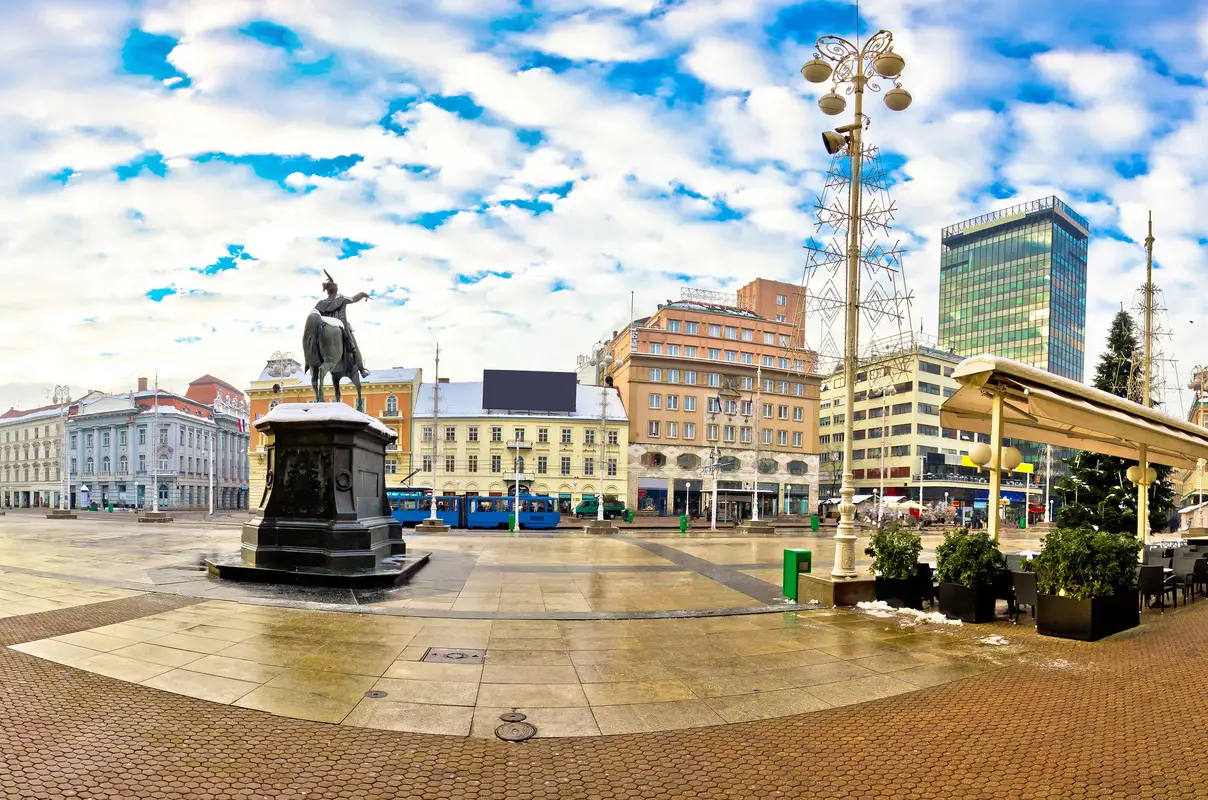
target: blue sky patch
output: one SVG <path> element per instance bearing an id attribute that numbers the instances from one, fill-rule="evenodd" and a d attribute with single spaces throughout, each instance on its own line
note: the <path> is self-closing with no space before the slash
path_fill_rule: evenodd
<path id="1" fill-rule="evenodd" d="M 146 297 L 147 297 L 154 302 L 162 302 L 166 297 L 177 294 L 177 290 L 172 286 L 153 289 L 146 292 Z"/>
<path id="2" fill-rule="evenodd" d="M 573 286 L 562 279 L 556 279 L 552 284 L 550 289 L 551 293 L 557 293 L 557 292 L 573 290 Z"/>
<path id="3" fill-rule="evenodd" d="M 485 109 L 480 106 L 467 94 L 453 96 L 433 95 L 426 97 L 427 102 L 466 120 L 473 120 L 481 117 Z"/>
<path id="4" fill-rule="evenodd" d="M 114 168 L 118 181 L 125 181 L 138 176 L 145 171 L 162 178 L 167 174 L 168 168 L 162 155 L 157 152 L 149 152 L 135 158 L 125 165 L 120 165 Z"/>
<path id="5" fill-rule="evenodd" d="M 238 269 L 237 261 L 253 261 L 257 260 L 245 251 L 244 246 L 239 244 L 227 245 L 227 255 L 220 257 L 213 263 L 201 268 L 192 268 L 192 271 L 207 275 L 214 275 L 225 271 Z"/>
<path id="6" fill-rule="evenodd" d="M 67 185 L 71 177 L 76 174 L 74 170 L 68 167 L 66 167 L 57 172 L 53 173 L 48 176 L 49 180 L 60 183 L 63 185 Z"/>
<path id="7" fill-rule="evenodd" d="M 197 336 L 186 336 L 182 337 L 177 337 L 174 342 L 181 343 L 195 343 L 201 341 L 201 337 Z"/>
<path id="8" fill-rule="evenodd" d="M 509 279 L 513 277 L 513 273 L 504 271 L 483 270 L 473 273 L 460 273 L 455 275 L 456 282 L 461 285 L 471 285 L 476 284 L 489 277 L 496 277 L 504 279 Z"/>
<path id="9" fill-rule="evenodd" d="M 429 230 L 435 230 L 445 223 L 448 219 L 457 214 L 459 210 L 454 209 L 450 210 L 433 211 L 420 214 L 411 219 L 411 223 L 425 228 Z"/>
<path id="10" fill-rule="evenodd" d="M 700 80 L 679 70 L 675 57 L 665 57 L 645 61 L 618 63 L 609 68 L 606 75 L 606 83 L 615 90 L 646 96 L 658 96 L 671 106 L 700 104 L 704 99 L 706 87 Z"/>
<path id="11" fill-rule="evenodd" d="M 337 260 L 345 260 L 356 256 L 363 252 L 374 248 L 374 245 L 345 238 L 320 237 L 319 241 L 326 243 L 335 244 L 339 245 L 341 251 L 339 256 L 337 256 Z"/>
<path id="12" fill-rule="evenodd" d="M 178 79 L 173 87 L 178 88 L 189 84 L 188 76 L 178 70 L 167 58 L 180 41 L 175 38 L 165 35 L 152 34 L 139 29 L 133 29 L 128 35 L 123 45 L 121 53 L 122 68 L 127 74 L 148 76 L 160 81 Z"/>
<path id="13" fill-rule="evenodd" d="M 193 160 L 198 163 L 222 162 L 249 166 L 258 177 L 276 182 L 284 188 L 288 188 L 284 181 L 288 176 L 296 172 L 307 176 L 336 177 L 362 161 L 363 155 L 343 155 L 330 158 L 314 158 L 308 155 L 288 155 L 266 154 L 233 155 L 225 153 L 213 152 L 196 156 Z"/>
<path id="14" fill-rule="evenodd" d="M 302 47 L 302 43 L 299 37 L 290 29 L 272 22 L 260 20 L 250 23 L 239 32 L 268 46 L 282 49 L 291 54 Z"/>
<path id="15" fill-rule="evenodd" d="M 536 147 L 545 141 L 545 137 L 542 131 L 533 129 L 517 129 L 515 133 L 517 139 L 523 144 L 530 147 Z"/>

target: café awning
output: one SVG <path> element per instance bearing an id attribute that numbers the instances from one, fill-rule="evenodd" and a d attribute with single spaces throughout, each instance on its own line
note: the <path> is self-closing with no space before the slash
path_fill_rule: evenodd
<path id="1" fill-rule="evenodd" d="M 1208 459 L 1208 430 L 1101 390 L 1016 362 L 985 354 L 963 360 L 951 375 L 962 386 L 940 406 L 940 419 L 942 426 L 992 435 L 992 404 L 995 393 L 1003 396 L 1003 436 L 1105 454 L 1136 460 L 1141 446 L 1147 447 L 1147 461 L 1187 469 L 1195 468 L 1198 459 Z"/>

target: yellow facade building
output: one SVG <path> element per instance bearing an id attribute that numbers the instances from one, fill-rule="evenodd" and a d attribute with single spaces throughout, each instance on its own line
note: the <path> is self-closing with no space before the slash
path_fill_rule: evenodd
<path id="1" fill-rule="evenodd" d="M 422 375 L 421 370 L 413 368 L 374 369 L 362 382 L 363 411 L 397 432 L 398 437 L 386 454 L 386 481 L 388 486 L 402 486 L 413 469 L 411 439 L 414 402 Z M 313 403 L 314 395 L 309 375 L 296 360 L 276 353 L 267 363 L 259 377 L 252 382 L 246 392 L 250 402 L 250 415 L 253 423 L 281 403 Z M 265 458 L 269 436 L 251 427 L 249 446 L 249 508 L 257 508 L 263 503 L 266 471 Z M 350 406 L 356 406 L 356 391 L 349 382 L 343 382 L 341 401 Z M 326 400 L 335 400 L 329 382 L 325 390 Z"/>
<path id="2" fill-rule="evenodd" d="M 559 498 L 559 511 L 569 514 L 581 499 L 598 495 L 603 478 L 603 493 L 624 500 L 627 480 L 628 420 L 615 388 L 575 385 L 575 411 L 563 412 L 531 411 L 494 411 L 483 408 L 483 382 L 440 382 L 438 394 L 430 382 L 420 386 L 414 412 L 415 460 L 412 468 L 420 470 L 410 482 L 413 487 L 431 489 L 435 483 L 441 496 L 503 496 L 513 494 L 519 481 L 520 493 L 542 494 Z M 439 415 L 434 415 L 434 398 L 439 394 Z"/>

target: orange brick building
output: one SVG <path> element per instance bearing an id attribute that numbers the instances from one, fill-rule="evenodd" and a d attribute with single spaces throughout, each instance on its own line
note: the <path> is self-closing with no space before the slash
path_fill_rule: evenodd
<path id="1" fill-rule="evenodd" d="M 398 434 L 398 438 L 387 452 L 386 479 L 388 486 L 401 486 L 412 469 L 412 416 L 422 374 L 419 368 L 399 368 L 371 370 L 370 375 L 362 380 L 363 412 L 379 419 Z M 249 441 L 250 495 L 251 507 L 258 507 L 264 494 L 266 446 L 268 437 L 254 428 L 254 422 L 280 403 L 305 403 L 313 401 L 314 395 L 309 374 L 290 356 L 277 353 L 267 363 L 259 377 L 252 382 L 246 393 L 250 401 L 250 418 L 253 425 Z M 352 407 L 356 402 L 356 389 L 347 381 L 341 385 L 341 401 Z M 334 400 L 329 380 L 325 390 L 325 399 Z"/>
<path id="2" fill-rule="evenodd" d="M 686 503 L 693 514 L 707 515 L 711 503 L 712 475 L 710 467 L 715 458 L 722 463 L 718 483 L 718 519 L 749 519 L 756 480 L 762 517 L 808 514 L 818 501 L 818 427 L 821 378 L 813 373 L 815 353 L 801 348 L 802 287 L 760 278 L 741 288 L 735 296 L 685 288 L 683 299 L 660 306 L 655 315 L 635 321 L 623 331 L 613 333 L 608 345 L 616 360 L 607 371 L 621 395 L 629 420 L 628 504 L 642 512 L 658 514 L 681 514 Z"/>

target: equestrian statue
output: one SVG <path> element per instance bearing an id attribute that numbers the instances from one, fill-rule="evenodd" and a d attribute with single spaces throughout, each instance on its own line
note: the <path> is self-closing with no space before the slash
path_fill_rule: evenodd
<path id="1" fill-rule="evenodd" d="M 303 331 L 303 351 L 305 355 L 305 367 L 311 374 L 316 401 L 324 402 L 324 383 L 327 375 L 331 374 L 336 402 L 341 401 L 340 380 L 346 377 L 351 380 L 357 391 L 357 409 L 361 407 L 361 378 L 369 376 L 369 371 L 364 368 L 360 351 L 347 318 L 346 309 L 348 305 L 369 298 L 368 293 L 362 292 L 350 297 L 339 294 L 336 282 L 325 269 L 326 281 L 321 285 L 327 296 L 319 301 L 308 315 Z"/>

